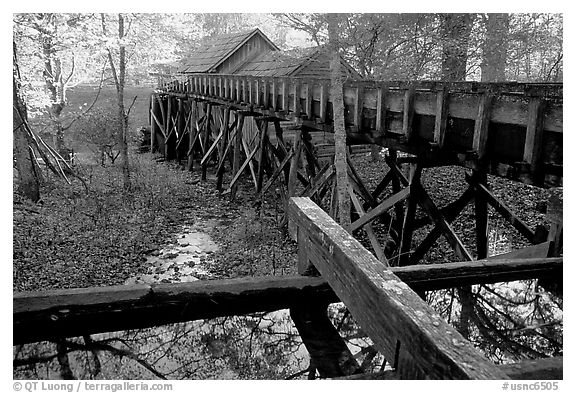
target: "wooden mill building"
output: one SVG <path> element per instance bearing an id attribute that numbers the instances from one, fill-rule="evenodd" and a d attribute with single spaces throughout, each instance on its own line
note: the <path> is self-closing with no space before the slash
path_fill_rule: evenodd
<path id="1" fill-rule="evenodd" d="M 257 29 L 205 38 L 194 52 L 187 55 L 183 66 L 178 69 L 177 73 L 184 76 L 208 73 L 231 75 L 261 77 L 286 77 L 324 79 L 330 78 L 330 55 L 324 47 L 316 47 L 295 49 L 287 51 L 280 50 L 266 35 Z M 253 147 L 254 143 L 253 138 L 257 129 L 254 116 L 245 119 L 243 131 L 248 147 Z M 322 147 L 333 145 L 333 135 L 329 133 L 313 133 L 311 139 L 314 146 Z M 361 75 L 343 59 L 341 59 L 341 68 L 343 76 L 353 79 L 362 79 Z M 293 133 L 289 130 L 293 123 L 283 121 L 282 126 L 284 130 L 283 134 L 289 142 Z M 269 132 L 269 137 L 274 141 L 277 133 Z"/>

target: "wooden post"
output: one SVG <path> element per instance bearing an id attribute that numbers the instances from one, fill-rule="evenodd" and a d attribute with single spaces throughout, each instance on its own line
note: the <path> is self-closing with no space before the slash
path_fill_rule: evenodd
<path id="1" fill-rule="evenodd" d="M 418 184 L 419 186 L 422 169 L 421 165 L 416 163 L 417 164 L 410 164 L 410 195 L 408 198 L 406 211 L 404 216 L 404 220 L 400 246 L 400 257 L 398 261 L 400 266 L 407 264 L 410 258 L 410 252 L 412 243 L 413 227 L 413 222 L 415 217 L 417 205 L 417 197 L 416 188 Z"/>
<path id="2" fill-rule="evenodd" d="M 167 103 L 166 119 L 165 128 L 166 132 L 165 149 L 165 160 L 172 160 L 176 158 L 176 153 L 175 149 L 176 141 L 176 134 L 173 129 L 172 119 L 173 113 L 172 115 L 174 97 L 168 96 Z"/>
<path id="3" fill-rule="evenodd" d="M 288 196 L 296 196 L 297 173 L 299 165 L 300 160 L 300 156 L 302 148 L 302 131 L 298 129 L 294 133 L 294 141 L 293 148 L 294 154 L 292 158 L 289 175 L 288 184 Z"/>
<path id="4" fill-rule="evenodd" d="M 476 190 L 475 193 L 475 211 L 476 233 L 477 259 L 484 259 L 488 257 L 488 203 L 481 193 Z M 487 186 L 487 175 L 485 171 L 474 171 L 473 178 L 478 182 Z"/>
<path id="5" fill-rule="evenodd" d="M 550 196 L 548 202 L 546 214 L 546 219 L 550 224 L 550 228 L 548 238 L 552 243 L 549 255 L 551 257 L 561 256 L 563 253 L 563 187 L 558 188 L 554 188 L 550 190 Z"/>
<path id="6" fill-rule="evenodd" d="M 194 155 L 193 150 L 197 132 L 198 132 L 196 128 L 197 122 L 197 109 L 196 104 L 197 106 L 196 100 L 191 102 L 189 117 L 190 116 L 188 129 L 189 135 L 188 157 L 187 164 L 187 170 L 192 172 L 193 168 Z"/>
<path id="7" fill-rule="evenodd" d="M 267 141 L 268 124 L 268 120 L 264 119 L 261 124 L 259 128 L 260 134 L 259 146 L 258 167 L 256 190 L 257 193 L 261 192 L 264 175 L 265 161 L 265 156 Z"/>
<path id="8" fill-rule="evenodd" d="M 212 113 L 212 104 L 208 103 L 206 107 L 205 114 L 205 118 L 203 126 L 204 133 L 203 137 L 204 155 L 207 154 L 209 146 L 208 146 L 211 129 L 210 125 Z M 206 180 L 207 176 L 207 162 L 204 162 L 204 164 L 201 164 L 201 180 Z"/>
<path id="9" fill-rule="evenodd" d="M 234 177 L 236 175 L 240 168 L 241 143 L 243 135 L 244 114 L 239 112 L 239 116 L 236 133 L 234 141 L 233 164 L 232 171 Z M 231 197 L 232 201 L 235 198 L 237 190 L 237 184 L 235 183 L 231 188 Z"/>

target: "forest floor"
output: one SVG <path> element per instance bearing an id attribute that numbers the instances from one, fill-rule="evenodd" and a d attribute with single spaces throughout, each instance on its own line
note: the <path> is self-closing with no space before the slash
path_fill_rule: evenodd
<path id="1" fill-rule="evenodd" d="M 130 277 L 144 273 L 146 258 L 169 244 L 175 243 L 183 227 L 211 220 L 217 223 L 206 229 L 219 247 L 207 260 L 212 278 L 291 274 L 296 272 L 296 244 L 290 240 L 285 229 L 279 227 L 283 212 L 283 205 L 275 195 L 269 193 L 262 202 L 256 196 L 249 178 L 244 177 L 235 200 L 220 195 L 215 186 L 215 179 L 209 176 L 207 181 L 200 181 L 200 173 L 184 171 L 174 163 L 157 163 L 150 154 L 133 154 L 132 159 L 132 193 L 127 197 L 122 194 L 120 166 L 102 167 L 88 161 L 77 163 L 77 168 L 90 186 L 89 192 L 79 184 L 68 185 L 53 181 L 45 182 L 41 204 L 32 206 L 15 195 L 14 203 L 13 276 L 15 291 L 113 285 L 122 284 Z M 544 215 L 536 208 L 548 197 L 545 190 L 492 178 L 491 185 L 497 195 L 531 227 L 544 223 Z M 454 166 L 424 171 L 424 185 L 440 207 L 458 197 L 465 189 L 463 170 Z M 528 245 L 517 232 L 491 211 L 490 229 L 493 251 L 502 252 Z M 355 165 L 369 188 L 373 189 L 385 172 L 385 163 L 372 161 L 368 155 L 354 157 Z M 469 204 L 454 224 L 454 229 L 472 252 L 474 243 L 473 205 Z M 445 240 L 441 239 L 426 256 L 426 262 L 457 261 Z M 425 227 L 415 233 L 415 245 L 431 229 Z M 368 246 L 362 232 L 354 234 Z"/>

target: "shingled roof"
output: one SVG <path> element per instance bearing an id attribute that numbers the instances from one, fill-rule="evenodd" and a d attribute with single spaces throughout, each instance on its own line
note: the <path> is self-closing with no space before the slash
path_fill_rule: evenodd
<path id="1" fill-rule="evenodd" d="M 322 47 L 301 48 L 288 51 L 271 51 L 263 53 L 251 60 L 243 64 L 232 73 L 240 75 L 282 77 L 283 76 L 295 76 L 306 67 L 311 66 L 320 68 L 329 69 L 330 56 L 326 48 Z M 342 73 L 351 75 L 357 78 L 362 78 L 351 66 L 342 59 Z M 323 76 L 328 77 L 330 73 L 327 73 Z"/>
<path id="2" fill-rule="evenodd" d="M 260 35 L 270 44 L 272 48 L 278 49 L 275 44 L 270 41 L 258 28 L 252 30 L 236 33 L 226 34 L 207 38 L 203 41 L 198 49 L 192 54 L 183 67 L 178 70 L 179 73 L 202 73 L 213 72 L 217 66 L 230 56 L 246 42 L 256 34 Z"/>
<path id="3" fill-rule="evenodd" d="M 317 52 L 314 47 L 301 50 L 283 51 L 271 51 L 265 52 L 239 67 L 234 73 L 240 75 L 263 76 L 288 76 L 292 74 L 306 62 L 311 61 L 313 57 Z"/>

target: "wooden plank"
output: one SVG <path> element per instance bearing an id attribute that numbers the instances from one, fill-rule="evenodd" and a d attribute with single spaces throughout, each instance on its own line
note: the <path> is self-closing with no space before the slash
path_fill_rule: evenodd
<path id="1" fill-rule="evenodd" d="M 523 361 L 516 363 L 497 365 L 497 367 L 507 375 L 510 379 L 517 380 L 563 380 L 563 357 L 553 357 L 555 358 L 532 359 Z M 334 378 L 334 380 L 395 380 L 399 379 L 397 374 L 393 369 L 380 372 L 357 374 Z M 528 384 L 526 385 L 535 387 L 536 385 Z M 550 382 L 541 382 L 547 385 Z M 554 385 L 550 384 L 552 389 Z M 537 385 L 540 386 L 548 386 L 546 385 Z"/>
<path id="2" fill-rule="evenodd" d="M 439 148 L 443 148 L 448 116 L 448 90 L 445 85 L 442 89 L 437 92 L 436 107 L 435 123 L 434 132 L 434 142 Z"/>
<path id="3" fill-rule="evenodd" d="M 525 162 L 529 163 L 532 170 L 535 170 L 539 160 L 542 149 L 543 131 L 543 126 L 545 106 L 546 103 L 542 98 L 535 97 L 530 100 L 528 108 L 528 120 L 523 157 Z"/>
<path id="4" fill-rule="evenodd" d="M 271 104 L 272 109 L 276 112 L 278 111 L 277 96 L 277 82 L 275 78 L 274 80 L 273 78 L 271 87 L 272 101 L 272 106 Z"/>
<path id="5" fill-rule="evenodd" d="M 264 80 L 263 85 L 263 107 L 267 109 L 270 105 L 269 104 L 269 84 L 267 80 Z"/>
<path id="6" fill-rule="evenodd" d="M 302 108 L 301 107 L 300 96 L 301 94 L 302 82 L 298 80 L 294 81 L 294 100 L 293 104 L 294 110 L 294 116 L 299 117 L 300 117 Z"/>
<path id="7" fill-rule="evenodd" d="M 306 83 L 306 104 L 305 102 L 306 107 L 305 110 L 307 119 L 312 121 L 313 117 L 313 83 L 311 80 L 307 80 Z"/>
<path id="8" fill-rule="evenodd" d="M 289 111 L 289 86 L 290 86 L 287 78 L 283 78 L 281 84 L 282 107 L 282 111 L 287 114 Z"/>
<path id="9" fill-rule="evenodd" d="M 376 110 L 376 130 L 378 133 L 383 134 L 386 132 L 385 126 L 386 118 L 386 100 L 388 92 L 388 87 L 380 87 L 377 89 Z"/>
<path id="10" fill-rule="evenodd" d="M 247 277 L 233 279 L 198 281 L 186 283 L 141 285 L 83 288 L 13 293 L 13 345 L 60 338 L 131 329 L 137 329 L 179 322 L 284 309 L 307 303 L 312 299 L 322 302 L 339 302 L 338 298 L 322 277 L 291 276 Z M 456 284 L 478 284 L 545 277 L 557 277 L 562 275 L 562 258 L 476 261 L 468 263 L 452 263 L 394 268 L 389 269 L 410 286 L 419 290 L 429 290 L 450 288 Z"/>
<path id="11" fill-rule="evenodd" d="M 328 89 L 326 83 L 321 83 L 320 88 L 320 97 L 319 101 L 320 103 L 320 122 L 322 123 L 326 123 L 327 115 L 328 92 Z"/>
<path id="12" fill-rule="evenodd" d="M 543 380 L 547 381 L 552 380 L 563 380 L 563 357 L 551 357 L 553 358 L 536 359 L 524 360 L 520 362 L 516 363 L 507 364 L 499 366 L 512 380 Z M 547 386 L 548 382 L 544 382 L 546 385 Z M 552 385 L 549 386 L 553 389 Z"/>
<path id="13" fill-rule="evenodd" d="M 466 340 L 451 326 L 445 322 L 403 282 L 381 263 L 354 238 L 308 198 L 291 198 L 289 204 L 289 219 L 297 229 L 299 237 L 301 230 L 310 241 L 308 247 L 310 260 L 345 304 L 355 319 L 370 337 L 379 351 L 388 359 L 395 359 L 398 341 L 414 359 L 414 367 L 431 379 L 506 379 L 506 375 L 489 362 Z M 401 378 L 410 371 L 399 368 L 398 372 Z"/>
<path id="14" fill-rule="evenodd" d="M 473 140 L 473 150 L 477 152 L 479 160 L 483 160 L 486 154 L 489 131 L 489 124 L 490 124 L 493 95 L 488 92 L 482 95 L 479 100 L 477 116 L 475 122 Z"/>
<path id="15" fill-rule="evenodd" d="M 407 141 L 411 141 L 413 128 L 412 126 L 414 114 L 414 105 L 415 87 L 409 87 L 404 94 L 403 119 L 402 127 L 403 134 Z"/>
<path id="16" fill-rule="evenodd" d="M 354 92 L 355 99 L 354 97 L 354 110 L 353 123 L 356 128 L 356 130 L 360 131 L 362 127 L 362 114 L 363 106 L 364 88 L 361 86 L 357 86 Z"/>

